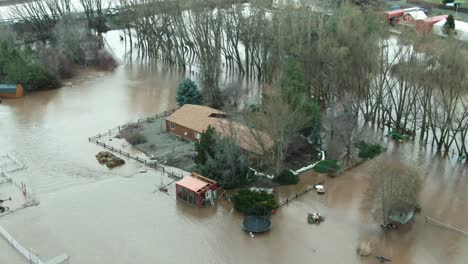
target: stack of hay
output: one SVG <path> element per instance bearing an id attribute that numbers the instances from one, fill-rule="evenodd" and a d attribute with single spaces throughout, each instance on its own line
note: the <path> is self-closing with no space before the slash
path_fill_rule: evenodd
<path id="1" fill-rule="evenodd" d="M 100 151 L 96 156 L 96 157 L 100 164 L 104 164 L 109 168 L 113 168 L 117 166 L 125 164 L 125 161 L 122 159 L 116 156 L 108 151 Z"/>

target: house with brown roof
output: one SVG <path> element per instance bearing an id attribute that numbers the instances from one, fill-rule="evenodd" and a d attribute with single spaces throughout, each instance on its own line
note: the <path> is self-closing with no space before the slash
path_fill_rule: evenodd
<path id="1" fill-rule="evenodd" d="M 185 104 L 166 119 L 166 131 L 177 135 L 184 139 L 192 141 L 198 139 L 200 139 L 201 135 L 210 125 L 214 127 L 214 125 L 219 119 L 226 118 L 226 114 L 224 112 L 205 106 L 197 105 Z"/>
<path id="2" fill-rule="evenodd" d="M 237 122 L 228 121 L 226 113 L 222 112 L 222 111 L 205 106 L 185 104 L 166 119 L 166 131 L 174 134 L 184 139 L 192 141 L 200 139 L 202 133 L 210 126 L 214 128 L 222 137 L 235 137 L 238 145 L 243 149 L 249 152 L 261 155 L 272 148 L 273 143 L 269 135 L 261 131 L 255 130 Z"/>

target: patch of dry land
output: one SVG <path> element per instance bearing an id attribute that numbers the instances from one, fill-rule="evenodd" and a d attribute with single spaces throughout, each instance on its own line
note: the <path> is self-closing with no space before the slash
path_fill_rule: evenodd
<path id="1" fill-rule="evenodd" d="M 137 149 L 141 151 L 153 159 L 170 166 L 179 168 L 187 171 L 191 171 L 194 169 L 195 165 L 192 159 L 194 152 L 194 143 L 183 140 L 176 136 L 167 132 L 165 128 L 165 118 L 161 118 L 153 121 L 132 125 L 121 131 L 116 137 L 123 138 Z"/>

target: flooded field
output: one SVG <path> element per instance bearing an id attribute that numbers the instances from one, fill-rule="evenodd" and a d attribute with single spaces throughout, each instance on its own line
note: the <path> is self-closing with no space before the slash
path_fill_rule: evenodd
<path id="1" fill-rule="evenodd" d="M 466 166 L 456 162 L 456 157 L 438 158 L 430 151 L 411 143 L 400 144 L 388 143 L 388 150 L 377 159 L 398 159 L 417 166 L 422 171 L 423 187 L 421 194 L 422 211 L 416 218 L 416 223 L 385 234 L 362 207 L 363 194 L 366 189 L 372 168 L 379 160 L 368 162 L 333 179 L 326 178 L 327 193 L 323 197 L 311 192 L 279 210 L 273 218 L 273 229 L 269 232 L 252 238 L 240 228 L 242 216 L 233 211 L 231 204 L 221 200 L 215 208 L 197 209 L 175 201 L 173 185 L 169 188 L 169 195 L 156 191 L 158 186 L 173 181 L 157 171 L 140 174 L 141 165 L 132 161 L 121 167 L 111 170 L 98 164 L 94 156 L 101 148 L 88 142 L 88 137 L 120 124 L 157 113 L 175 106 L 176 85 L 184 76 L 176 70 L 134 63 L 120 66 L 114 73 L 84 72 L 68 86 L 57 90 L 34 93 L 18 100 L 5 100 L 0 106 L 0 154 L 11 153 L 28 167 L 9 175 L 15 180 L 24 181 L 42 204 L 0 218 L 0 223 L 23 244 L 39 253 L 42 260 L 46 261 L 62 253 L 70 254 L 72 264 L 184 263 L 301 263 L 314 261 L 324 263 L 376 263 L 375 257 L 360 258 L 355 251 L 359 241 L 372 241 L 375 246 L 374 255 L 384 255 L 392 259 L 392 263 L 465 263 L 468 258 L 468 236 L 426 223 L 423 218 L 427 216 L 463 230 L 468 230 L 468 172 Z M 304 173 L 298 186 L 279 188 L 277 193 L 281 200 L 310 184 L 317 182 L 321 176 L 314 173 Z M 27 263 L 0 238 L 0 263 L 17 264 Z M 306 213 L 317 210 L 326 216 L 326 221 L 319 226 L 306 224 Z M 118 33 L 111 32 L 107 37 L 118 57 L 122 58 L 124 47 L 118 40 Z M 0 196 L 9 196 L 0 189 Z"/>

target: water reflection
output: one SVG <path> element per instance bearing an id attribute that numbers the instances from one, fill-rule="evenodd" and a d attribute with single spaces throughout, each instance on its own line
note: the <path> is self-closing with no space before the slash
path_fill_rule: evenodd
<path id="1" fill-rule="evenodd" d="M 303 263 L 311 260 L 324 263 L 376 263 L 374 258 L 360 258 L 354 251 L 361 240 L 372 240 L 375 245 L 375 254 L 388 256 L 396 263 L 465 263 L 468 256 L 468 240 L 466 236 L 424 222 L 424 216 L 428 216 L 463 230 L 468 230 L 468 181 L 467 168 L 450 156 L 446 159 L 435 156 L 431 150 L 410 142 L 402 144 L 389 141 L 386 152 L 377 159 L 342 174 L 333 179 L 325 177 L 327 192 L 324 196 L 311 192 L 280 210 L 273 218 L 273 230 L 251 239 L 240 227 L 242 216 L 233 211 L 230 203 L 222 201 L 214 208 L 197 209 L 176 202 L 173 196 L 153 191 L 163 176 L 159 172 L 150 171 L 146 174 L 137 174 L 142 166 L 130 160 L 125 166 L 111 170 L 98 164 L 93 156 L 102 149 L 87 142 L 87 137 L 120 124 L 157 113 L 175 106 L 176 87 L 180 80 L 189 74 L 151 64 L 132 63 L 120 66 L 114 73 L 85 72 L 74 80 L 72 86 L 56 90 L 34 93 L 18 100 L 5 100 L 0 106 L 0 152 L 14 153 L 28 168 L 11 176 L 28 182 L 42 202 L 40 206 L 0 219 L 0 224 L 5 225 L 19 239 L 48 259 L 66 251 L 71 255 L 75 264 L 101 263 L 105 264 L 148 263 Z M 416 223 L 393 232 L 383 233 L 362 206 L 362 200 L 373 168 L 380 159 L 395 159 L 420 167 L 424 184 L 421 194 L 422 213 L 416 217 Z M 312 184 L 322 181 L 322 176 L 312 172 L 301 174 L 301 182 L 296 186 L 278 187 L 277 197 L 282 200 Z M 306 224 L 306 213 L 319 210 L 327 220 L 319 226 Z M 12 252 L 7 247 L 0 247 L 0 258 Z M 124 50 L 120 41 L 112 44 Z"/>

